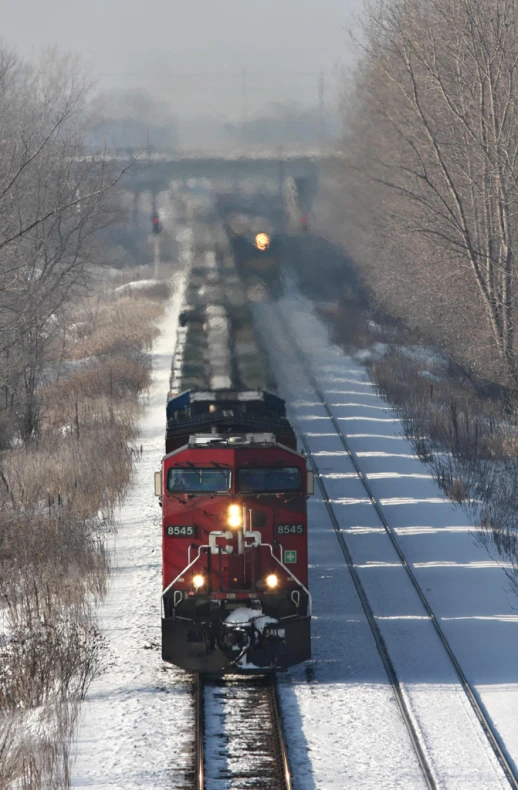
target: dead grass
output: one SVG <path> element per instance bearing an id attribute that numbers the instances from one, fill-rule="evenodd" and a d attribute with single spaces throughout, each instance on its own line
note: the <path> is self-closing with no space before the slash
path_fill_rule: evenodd
<path id="1" fill-rule="evenodd" d="M 103 303 L 85 311 L 85 315 L 80 316 L 75 329 L 71 331 L 67 348 L 67 357 L 73 361 L 92 357 L 112 356 L 131 356 L 149 348 L 157 335 L 156 323 L 163 314 L 163 306 L 148 298 L 133 298 L 129 296 L 124 296 L 115 302 Z"/>
<path id="2" fill-rule="evenodd" d="M 113 402 L 129 395 L 134 396 L 147 389 L 150 383 L 150 371 L 149 360 L 145 354 L 139 353 L 129 357 L 110 357 L 98 360 L 69 378 L 56 381 L 40 393 L 44 404 L 44 411 L 68 409 L 81 401 L 83 406 L 89 405 L 90 401 L 99 399 L 104 396 Z"/>
<path id="3" fill-rule="evenodd" d="M 69 787 L 69 747 L 78 705 L 103 662 L 104 647 L 92 613 L 92 603 L 105 593 L 109 570 L 104 543 L 105 530 L 112 529 L 114 511 L 126 493 L 137 454 L 135 425 L 139 410 L 139 396 L 149 388 L 151 374 L 150 349 L 164 307 L 147 296 L 124 296 L 116 302 L 90 303 L 77 312 L 77 321 L 68 338 L 64 362 L 89 358 L 82 366 L 62 365 L 67 375 L 37 393 L 42 416 L 38 440 L 0 453 L 0 593 L 5 636 L 0 645 L 0 716 L 0 773 L 0 786 L 30 790 Z M 157 298 L 165 298 L 163 289 Z"/>
<path id="4" fill-rule="evenodd" d="M 114 419 L 112 424 L 107 420 L 96 420 L 80 427 L 79 437 L 71 432 L 60 437 L 43 435 L 37 446 L 11 451 L 1 467 L 4 487 L 12 508 L 18 512 L 36 508 L 42 510 L 58 507 L 77 518 L 85 520 L 100 514 L 107 519 L 112 516 L 114 507 L 120 502 L 130 478 L 133 455 L 128 442 L 135 438 L 131 426 L 118 423 Z"/>
<path id="5" fill-rule="evenodd" d="M 515 503 L 518 499 L 518 435 L 517 408 L 510 401 L 481 395 L 476 388 L 438 368 L 432 372 L 433 379 L 423 376 L 423 365 L 394 349 L 371 365 L 374 379 L 383 395 L 395 406 L 402 420 L 406 436 L 410 438 L 419 456 L 429 463 L 435 478 L 452 501 L 465 507 L 474 524 L 481 527 L 476 537 L 495 559 L 504 561 L 510 565 L 506 572 L 514 590 L 518 595 L 518 514 Z"/>
<path id="6" fill-rule="evenodd" d="M 411 358 L 397 349 L 393 349 L 370 365 L 373 375 L 380 390 L 400 412 L 408 436 L 415 441 L 419 453 L 425 457 L 438 450 L 445 451 L 457 458 L 502 461 L 515 458 L 518 453 L 518 425 L 514 423 L 513 412 L 508 405 L 488 397 L 483 397 L 472 387 L 455 378 L 443 369 L 430 366 L 425 370 L 423 364 Z"/>

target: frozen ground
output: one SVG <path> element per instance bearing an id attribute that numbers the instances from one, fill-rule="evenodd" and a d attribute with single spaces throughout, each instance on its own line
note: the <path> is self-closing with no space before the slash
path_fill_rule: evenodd
<path id="1" fill-rule="evenodd" d="M 328 343 L 327 333 L 307 302 L 293 294 L 276 305 L 258 308 L 283 396 L 290 402 L 292 419 L 308 440 L 403 687 L 439 787 L 464 789 L 508 787 L 419 600 L 410 584 L 328 416 L 284 335 L 278 316 L 282 312 L 308 356 L 317 381 L 377 495 L 466 674 L 475 687 L 512 758 L 518 758 L 518 665 L 515 659 L 518 648 L 515 603 L 508 595 L 505 574 L 475 542 L 464 513 L 449 503 L 401 435 L 401 425 L 388 405 L 378 397 L 363 367 Z M 367 646 L 370 638 L 330 525 L 317 498 L 311 503 L 310 558 L 310 584 L 314 597 L 313 664 L 290 672 L 282 702 L 288 717 L 298 708 L 303 731 L 303 746 L 292 728 L 291 753 L 310 751 L 300 778 L 302 788 L 380 787 L 413 787 L 410 758 L 402 766 L 387 752 L 385 738 L 393 745 L 402 739 L 364 694 L 376 690 L 380 699 L 391 695 L 381 669 L 373 678 L 368 661 L 376 668 L 380 661 Z"/>
<path id="2" fill-rule="evenodd" d="M 132 790 L 136 788 L 182 788 L 191 786 L 193 713 L 190 678 L 181 671 L 164 665 L 160 655 L 161 537 L 161 514 L 154 492 L 153 473 L 159 469 L 164 446 L 165 402 L 183 289 L 182 275 L 174 279 L 175 293 L 170 309 L 161 327 L 161 335 L 153 350 L 153 380 L 148 401 L 140 421 L 140 441 L 143 450 L 142 458 L 138 461 L 131 489 L 120 512 L 117 533 L 110 548 L 113 567 L 108 595 L 100 610 L 101 627 L 109 649 L 109 668 L 93 685 L 82 708 L 82 719 L 76 746 L 77 756 L 73 770 L 72 787 L 105 790 Z"/>
<path id="3" fill-rule="evenodd" d="M 447 790 L 491 790 L 508 786 L 451 668 L 438 648 L 428 620 L 407 581 L 328 418 L 287 341 L 282 341 L 277 315 L 281 309 L 309 356 L 316 378 L 359 459 L 464 669 L 479 694 L 512 758 L 518 760 L 518 631 L 513 600 L 507 595 L 505 575 L 476 544 L 464 514 L 448 503 L 401 434 L 401 426 L 389 406 L 377 396 L 363 367 L 329 344 L 326 333 L 307 302 L 292 295 L 275 305 L 256 307 L 269 336 L 273 364 L 293 418 L 308 439 L 407 696 L 425 750 L 433 766 L 439 788 Z M 160 662 L 160 512 L 153 494 L 153 477 L 163 451 L 164 406 L 181 296 L 180 277 L 172 306 L 154 349 L 154 377 L 148 405 L 140 422 L 143 456 L 137 466 L 134 483 L 121 512 L 117 538 L 111 546 L 114 565 L 109 594 L 100 612 L 111 655 L 109 670 L 93 685 L 83 709 L 73 780 L 73 787 L 119 790 L 191 787 L 193 716 L 190 677 Z M 296 790 L 397 790 L 420 790 L 425 783 L 322 501 L 316 496 L 309 502 L 310 582 L 314 598 L 313 661 L 288 673 L 281 682 L 281 699 Z"/>

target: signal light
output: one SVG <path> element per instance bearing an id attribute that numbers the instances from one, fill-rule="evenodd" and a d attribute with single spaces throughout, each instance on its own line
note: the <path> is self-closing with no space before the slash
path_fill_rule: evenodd
<path id="1" fill-rule="evenodd" d="M 192 581 L 195 588 L 197 590 L 203 586 L 205 582 L 205 581 L 204 577 L 200 574 L 194 576 Z"/>
<path id="2" fill-rule="evenodd" d="M 242 510 L 240 505 L 236 504 L 230 504 L 228 510 L 228 518 L 227 522 L 229 527 L 234 528 L 238 528 L 242 526 Z"/>
<path id="3" fill-rule="evenodd" d="M 268 587 L 268 588 L 273 589 L 277 587 L 278 585 L 278 578 L 276 574 L 271 574 L 266 577 L 266 583 Z"/>

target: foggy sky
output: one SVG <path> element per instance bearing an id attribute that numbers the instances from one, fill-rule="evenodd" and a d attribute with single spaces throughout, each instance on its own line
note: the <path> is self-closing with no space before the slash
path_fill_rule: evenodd
<path id="1" fill-rule="evenodd" d="M 244 102 L 242 70 L 246 70 L 246 98 L 251 116 L 260 110 L 268 100 L 280 101 L 291 99 L 307 104 L 317 103 L 319 72 L 324 71 L 329 97 L 332 93 L 332 75 L 334 66 L 353 62 L 348 31 L 364 0 L 149 0 L 145 3 L 134 0 L 0 0 L 1 36 L 6 43 L 14 44 L 22 54 L 33 55 L 49 44 L 80 54 L 94 75 L 98 76 L 100 89 L 136 87 L 151 90 L 155 96 L 168 102 L 174 111 L 182 115 L 215 114 L 239 118 Z"/>

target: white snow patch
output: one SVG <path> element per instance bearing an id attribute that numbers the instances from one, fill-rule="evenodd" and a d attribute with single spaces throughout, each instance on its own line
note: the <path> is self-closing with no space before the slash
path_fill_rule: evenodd
<path id="1" fill-rule="evenodd" d="M 358 479 L 358 475 L 357 472 L 349 472 L 345 473 L 322 473 L 319 475 L 321 478 L 336 479 Z"/>
<path id="2" fill-rule="evenodd" d="M 442 526 L 435 527 L 422 525 L 424 526 L 394 527 L 394 531 L 399 535 L 439 535 L 443 533 L 471 533 L 479 531 L 482 531 L 481 528 L 466 526 Z"/>
<path id="3" fill-rule="evenodd" d="M 385 418 L 367 417 L 358 415 L 344 417 L 342 416 L 338 416 L 335 418 L 339 421 L 360 421 L 383 423 L 392 423 L 399 422 L 399 418 Z"/>
<path id="4" fill-rule="evenodd" d="M 343 497 L 345 498 L 331 499 L 329 501 L 334 504 L 345 505 L 353 505 L 360 504 L 365 505 L 363 504 L 372 505 L 370 498 L 361 498 Z"/>
<path id="5" fill-rule="evenodd" d="M 355 453 L 357 457 L 368 457 L 391 458 L 405 458 L 415 460 L 419 460 L 417 455 L 410 453 L 390 453 L 382 451 L 359 451 Z"/>
<path id="6" fill-rule="evenodd" d="M 404 505 L 421 504 L 446 504 L 451 505 L 451 499 L 444 497 L 414 498 L 412 497 L 394 497 L 390 498 L 383 498 L 379 500 L 382 506 Z"/>
<path id="7" fill-rule="evenodd" d="M 344 450 L 340 451 L 318 451 L 312 452 L 312 456 L 344 456 L 349 457 L 349 454 Z"/>
<path id="8" fill-rule="evenodd" d="M 369 473 L 365 475 L 368 479 L 399 479 L 403 478 L 416 479 L 423 479 L 433 480 L 433 475 L 429 474 L 411 473 L 406 474 L 394 472 L 383 472 L 379 473 Z"/>
<path id="9" fill-rule="evenodd" d="M 157 285 L 160 281 L 156 279 L 147 279 L 145 280 L 135 280 L 117 287 L 113 291 L 114 293 L 119 294 L 123 294 L 127 292 L 131 292 L 133 290 L 139 290 L 148 288 Z"/>
<path id="10" fill-rule="evenodd" d="M 484 560 L 469 562 L 459 562 L 443 560 L 438 561 L 418 562 L 413 563 L 414 568 L 463 568 L 475 570 L 481 569 L 504 568 L 512 569 L 513 567 L 512 563 L 491 561 L 492 560 L 482 561 Z"/>
<path id="11" fill-rule="evenodd" d="M 361 433 L 356 434 L 346 434 L 348 439 L 359 438 L 368 438 L 390 440 L 403 440 L 404 437 L 397 435 L 373 434 Z"/>
<path id="12" fill-rule="evenodd" d="M 384 527 L 374 527 L 354 526 L 350 526 L 352 527 L 340 528 L 340 532 L 348 534 L 356 534 L 360 535 L 371 534 L 383 534 L 385 531 Z"/>

